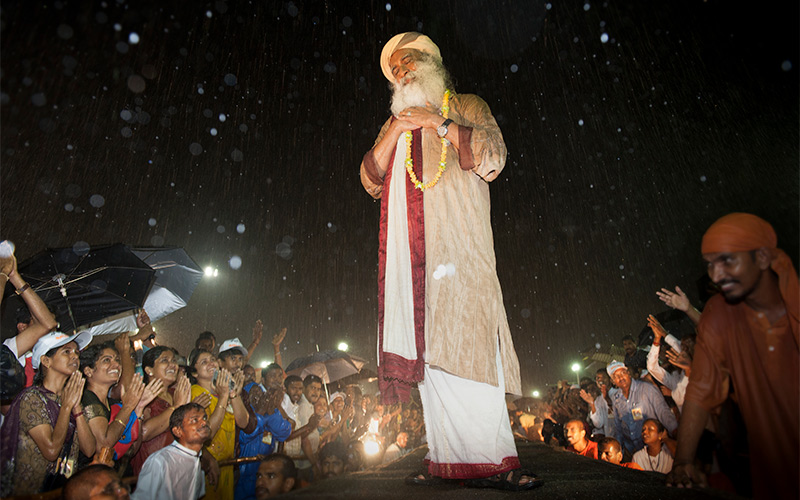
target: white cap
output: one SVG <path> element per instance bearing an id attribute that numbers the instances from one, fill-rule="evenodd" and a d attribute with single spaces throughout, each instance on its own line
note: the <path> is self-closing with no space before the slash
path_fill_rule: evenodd
<path id="1" fill-rule="evenodd" d="M 229 350 L 236 349 L 244 356 L 248 356 L 248 351 L 241 343 L 238 338 L 232 338 L 224 341 L 220 346 L 219 350 L 219 354 Z"/>
<path id="2" fill-rule="evenodd" d="M 76 342 L 78 346 L 78 350 L 81 350 L 91 342 L 93 335 L 90 331 L 85 330 L 75 335 L 70 336 L 62 332 L 52 332 L 40 338 L 33 348 L 32 367 L 39 370 L 40 358 L 52 349 L 62 346 L 72 341 Z"/>

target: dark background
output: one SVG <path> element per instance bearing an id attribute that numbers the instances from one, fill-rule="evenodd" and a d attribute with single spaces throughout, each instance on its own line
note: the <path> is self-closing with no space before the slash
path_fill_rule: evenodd
<path id="1" fill-rule="evenodd" d="M 439 46 L 459 92 L 479 94 L 489 103 L 504 133 L 510 155 L 505 170 L 491 186 L 497 265 L 526 392 L 574 375 L 568 368 L 583 350 L 619 344 L 621 335 L 640 332 L 648 315 L 665 309 L 654 293 L 659 287 L 681 285 L 698 304 L 698 281 L 705 273 L 699 250 L 702 233 L 715 219 L 734 210 L 756 213 L 774 224 L 781 246 L 798 262 L 798 3 L 705 1 L 543 2 L 538 1 L 334 2 L 130 2 L 107 0 L 103 2 L 2 2 L 0 104 L 1 236 L 15 242 L 20 262 L 44 248 L 119 242 L 141 246 L 182 245 L 200 265 L 219 268 L 219 277 L 202 281 L 188 306 L 155 324 L 160 341 L 187 354 L 198 332 L 209 329 L 221 340 L 237 335 L 247 346 L 256 318 L 265 322 L 265 338 L 253 362 L 272 358 L 269 337 L 281 327 L 289 327 L 283 362 L 345 341 L 375 369 L 378 205 L 362 190 L 357 167 L 388 114 L 389 91 L 377 61 L 383 44 L 398 31 L 426 32 Z M 241 258 L 239 269 L 231 268 L 231 257 Z"/>

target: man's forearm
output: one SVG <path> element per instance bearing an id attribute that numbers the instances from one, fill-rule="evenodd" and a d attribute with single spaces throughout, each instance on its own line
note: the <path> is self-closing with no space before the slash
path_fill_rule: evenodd
<path id="1" fill-rule="evenodd" d="M 708 419 L 709 413 L 700 405 L 690 400 L 686 400 L 682 410 L 680 426 L 678 428 L 677 448 L 675 458 L 676 464 L 683 464 L 692 463 L 694 459 L 699 441 Z"/>

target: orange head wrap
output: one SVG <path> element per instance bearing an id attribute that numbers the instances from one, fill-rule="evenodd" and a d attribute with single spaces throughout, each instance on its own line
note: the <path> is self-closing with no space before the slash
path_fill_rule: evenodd
<path id="1" fill-rule="evenodd" d="M 440 50 L 429 37 L 416 32 L 408 32 L 395 35 L 389 40 L 384 47 L 381 54 L 380 61 L 381 68 L 385 77 L 391 82 L 395 82 L 390 65 L 390 58 L 397 50 L 404 49 L 414 49 L 431 55 L 440 62 L 442 61 Z"/>
<path id="2" fill-rule="evenodd" d="M 770 267 L 778 276 L 780 290 L 795 338 L 798 338 L 798 326 L 800 322 L 800 287 L 797 274 L 791 260 L 783 250 L 777 248 L 777 237 L 775 231 L 769 223 L 757 216 L 745 213 L 731 213 L 719 219 L 711 225 L 703 236 L 701 250 L 703 254 L 716 253 L 752 251 L 762 248 L 768 249 L 772 257 Z"/>

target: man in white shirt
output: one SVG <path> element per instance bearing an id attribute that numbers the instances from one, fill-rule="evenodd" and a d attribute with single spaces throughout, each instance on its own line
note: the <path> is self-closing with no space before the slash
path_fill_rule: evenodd
<path id="1" fill-rule="evenodd" d="M 133 500 L 195 500 L 205 495 L 205 477 L 201 467 L 200 457 L 204 442 L 209 439 L 211 430 L 208 424 L 208 417 L 203 407 L 195 403 L 189 403 L 174 410 L 170 418 L 170 429 L 176 441 L 149 456 L 145 462 L 139 475 L 136 489 L 132 496 Z"/>

